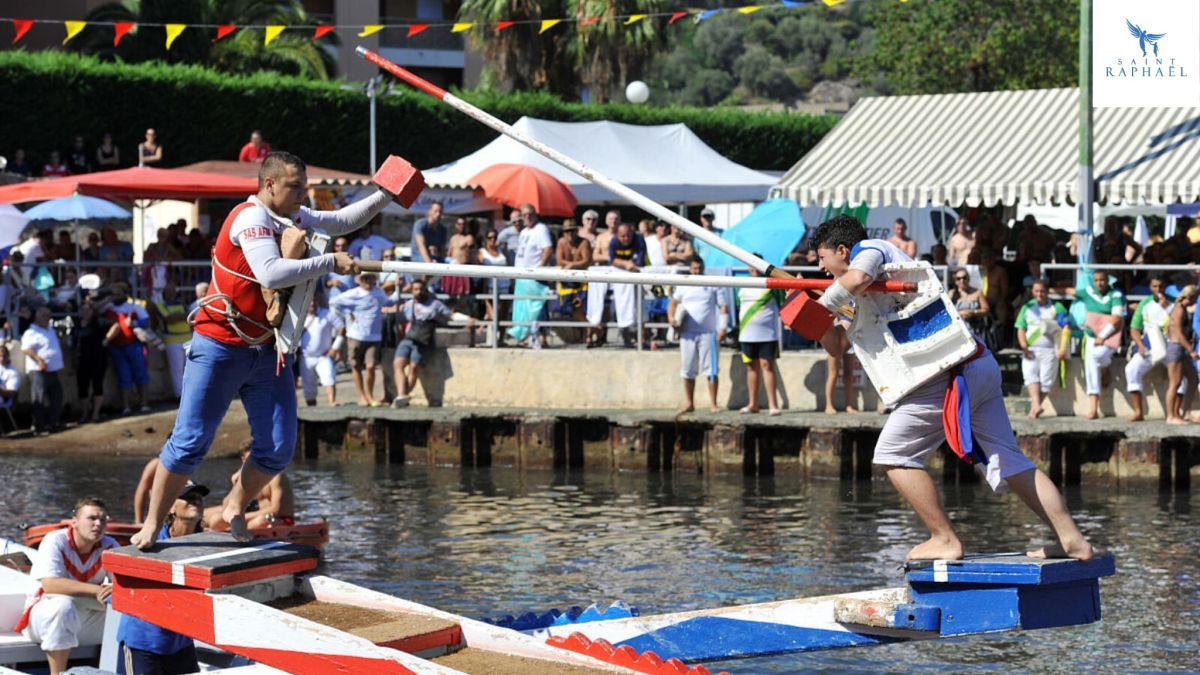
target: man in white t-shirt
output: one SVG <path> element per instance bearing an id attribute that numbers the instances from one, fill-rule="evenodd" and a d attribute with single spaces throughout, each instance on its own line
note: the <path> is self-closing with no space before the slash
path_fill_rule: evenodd
<path id="1" fill-rule="evenodd" d="M 671 325 L 679 331 L 685 404 L 680 410 L 681 414 L 695 410 L 694 398 L 695 380 L 700 371 L 707 376 L 711 412 L 721 411 L 718 403 L 719 343 L 724 338 L 728 325 L 728 311 L 723 290 L 714 287 L 676 286 L 668 310 L 668 318 Z M 690 275 L 702 275 L 704 271 L 704 262 L 696 256 L 690 263 Z"/>
<path id="2" fill-rule="evenodd" d="M 51 313 L 48 307 L 42 305 L 35 313 L 34 321 L 22 336 L 21 347 L 26 357 L 26 372 L 31 384 L 31 400 L 35 434 L 46 435 L 58 428 L 63 402 L 63 389 L 58 375 L 64 366 L 63 354 L 58 337 L 50 322 Z"/>
<path id="3" fill-rule="evenodd" d="M 550 264 L 554 246 L 548 227 L 540 221 L 535 208 L 532 204 L 525 204 L 520 208 L 523 227 L 520 231 L 513 266 L 521 268 L 543 267 Z M 546 299 L 537 298 L 513 300 L 512 320 L 516 322 L 528 322 L 528 325 L 513 325 L 506 333 L 520 342 L 528 339 L 527 347 L 540 348 L 545 345 L 545 339 L 537 325 L 545 309 Z M 549 287 L 538 281 L 519 278 L 514 287 L 514 295 L 543 296 L 549 294 Z"/>
<path id="4" fill-rule="evenodd" d="M 103 637 L 105 603 L 112 594 L 112 585 L 105 581 L 106 572 L 101 566 L 102 552 L 118 547 L 117 542 L 105 534 L 108 521 L 107 509 L 103 501 L 93 498 L 85 498 L 76 503 L 70 527 L 48 533 L 40 544 L 30 572 L 31 578 L 40 584 L 27 597 L 24 611 L 14 629 L 39 645 L 46 655 L 52 675 L 66 671 L 70 650 L 82 644 L 98 645 Z"/>
<path id="5" fill-rule="evenodd" d="M 388 239 L 374 232 L 374 225 L 370 224 L 362 229 L 354 240 L 349 244 L 348 251 L 351 256 L 365 260 L 382 260 L 383 250 L 394 250 L 395 244 Z"/>
<path id="6" fill-rule="evenodd" d="M 11 408 L 16 399 L 20 384 L 20 374 L 12 364 L 8 347 L 0 342 L 0 408 Z"/>
<path id="7" fill-rule="evenodd" d="M 780 317 L 780 305 L 787 301 L 784 292 L 777 290 L 744 288 L 738 289 L 739 329 L 738 337 L 742 360 L 747 368 L 747 387 L 749 395 L 748 405 L 742 409 L 741 413 L 755 413 L 759 411 L 758 397 L 759 383 L 762 382 L 765 388 L 769 414 L 775 417 L 781 413 L 777 401 L 775 363 L 777 357 L 781 326 Z M 763 276 L 756 270 L 750 269 L 751 276 Z"/>
<path id="8" fill-rule="evenodd" d="M 344 330 L 344 323 L 337 313 L 319 305 L 314 297 L 305 320 L 300 346 L 302 359 L 300 367 L 303 394 L 307 405 L 314 407 L 317 403 L 317 387 L 319 381 L 320 386 L 326 389 L 329 405 L 336 406 L 336 370 L 334 361 L 340 354 L 344 338 L 341 334 Z"/>

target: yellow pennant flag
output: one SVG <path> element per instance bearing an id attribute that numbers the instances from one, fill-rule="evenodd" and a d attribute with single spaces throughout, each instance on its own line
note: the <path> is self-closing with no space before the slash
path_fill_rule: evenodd
<path id="1" fill-rule="evenodd" d="M 842 4 L 847 0 L 823 0 L 824 4 L 831 7 L 837 5 Z"/>
<path id="2" fill-rule="evenodd" d="M 169 50 L 172 44 L 186 28 L 186 24 L 172 23 L 165 25 L 166 35 L 166 49 Z"/>
<path id="3" fill-rule="evenodd" d="M 540 29 L 539 34 L 545 33 L 548 30 L 558 24 L 563 20 L 559 19 L 548 19 L 546 20 L 542 20 Z"/>
<path id="4" fill-rule="evenodd" d="M 285 30 L 286 26 L 282 25 L 267 25 L 265 31 L 265 37 L 264 46 L 270 44 L 275 39 Z"/>
<path id="5" fill-rule="evenodd" d="M 380 31 L 385 27 L 382 25 L 365 25 L 362 31 L 358 35 L 358 37 L 367 37 Z"/>
<path id="6" fill-rule="evenodd" d="M 647 14 L 634 14 L 629 16 L 627 20 L 625 21 L 625 25 L 630 25 L 642 20 L 646 18 Z"/>
<path id="7" fill-rule="evenodd" d="M 66 44 L 79 33 L 80 33 L 87 24 L 83 21 L 65 21 L 66 36 L 62 44 Z"/>
<path id="8" fill-rule="evenodd" d="M 455 23 L 452 28 L 451 33 L 460 33 L 469 30 L 473 27 L 473 23 Z"/>
<path id="9" fill-rule="evenodd" d="M 738 9 L 738 12 L 742 14 L 750 14 L 759 10 L 763 7 L 756 5 L 754 6 L 745 6 Z"/>

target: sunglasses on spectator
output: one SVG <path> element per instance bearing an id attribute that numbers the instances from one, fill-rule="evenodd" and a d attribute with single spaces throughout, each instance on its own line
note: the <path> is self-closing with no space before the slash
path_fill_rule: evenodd
<path id="1" fill-rule="evenodd" d="M 956 275 L 954 278 L 955 281 L 965 281 L 969 279 L 969 277 L 965 275 Z"/>

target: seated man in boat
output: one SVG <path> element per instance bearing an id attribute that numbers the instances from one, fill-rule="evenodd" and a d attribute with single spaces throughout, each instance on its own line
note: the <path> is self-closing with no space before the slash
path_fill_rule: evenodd
<path id="1" fill-rule="evenodd" d="M 102 551 L 118 547 L 117 542 L 105 534 L 108 522 L 108 513 L 104 502 L 95 498 L 83 498 L 76 503 L 70 527 L 49 532 L 42 541 L 30 572 L 31 578 L 41 585 L 27 597 L 25 610 L 14 629 L 39 645 L 46 655 L 51 675 L 56 675 L 66 670 L 70 651 L 81 644 L 99 644 L 103 634 L 105 605 L 112 592 L 112 585 L 105 581 L 106 572 L 101 566 Z"/>
<path id="2" fill-rule="evenodd" d="M 1054 483 L 1018 449 L 1003 400 L 999 366 L 989 351 L 980 343 L 974 355 L 946 370 L 946 377 L 936 377 L 901 398 L 885 423 L 875 449 L 873 462 L 884 467 L 889 479 L 930 530 L 930 539 L 909 551 L 908 559 L 962 559 L 963 547 L 949 520 L 931 476 L 924 469 L 926 458 L 947 440 L 964 461 L 982 463 L 985 478 L 994 491 L 1004 482 L 1053 529 L 1058 543 L 1028 554 L 1035 557 L 1070 557 L 1086 561 L 1094 556 L 1093 548 L 1078 529 Z M 820 304 L 838 316 L 853 317 L 855 296 L 863 293 L 873 282 L 885 278 L 884 264 L 912 261 L 910 257 L 886 241 L 868 239 L 863 225 L 851 216 L 839 215 L 821 224 L 813 235 L 821 267 L 836 279 L 821 297 Z M 957 422 L 958 434 L 947 435 L 947 421 Z M 944 405 L 956 405 L 955 413 L 944 417 Z M 959 400 L 970 404 L 958 407 Z"/>
<path id="3" fill-rule="evenodd" d="M 290 482 L 284 474 L 280 473 L 273 477 L 261 491 L 254 497 L 245 514 L 248 529 L 271 527 L 277 525 L 289 526 L 294 525 L 295 502 L 294 495 Z M 204 510 L 204 525 L 206 529 L 217 531 L 226 531 L 230 528 L 221 515 L 231 496 L 226 496 L 221 505 L 209 507 Z M 248 440 L 241 446 L 240 457 L 243 463 L 251 453 L 252 441 Z M 231 483 L 236 486 L 240 477 L 240 472 L 235 472 L 231 477 Z"/>
<path id="4" fill-rule="evenodd" d="M 117 634 L 120 651 L 118 656 L 117 671 L 119 675 L 139 675 L 153 673 L 165 675 L 181 675 L 200 671 L 192 638 L 165 629 L 129 615 L 122 615 Z M 198 531 L 203 517 L 204 499 L 209 493 L 209 488 L 189 481 L 178 496 L 167 516 L 159 535 L 160 540 L 191 534 Z"/>

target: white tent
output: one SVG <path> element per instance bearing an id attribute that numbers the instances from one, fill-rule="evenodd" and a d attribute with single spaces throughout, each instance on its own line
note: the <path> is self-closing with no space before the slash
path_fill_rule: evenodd
<path id="1" fill-rule="evenodd" d="M 606 121 L 567 123 L 522 117 L 513 126 L 519 131 L 546 144 L 621 183 L 661 203 L 686 204 L 763 200 L 776 178 L 729 161 L 708 146 L 684 125 L 639 126 Z M 469 187 L 468 180 L 488 166 L 501 163 L 525 164 L 543 170 L 570 185 L 581 204 L 626 203 L 622 199 L 507 137 L 500 136 L 479 150 L 456 161 L 423 172 L 426 182 L 435 187 Z"/>

